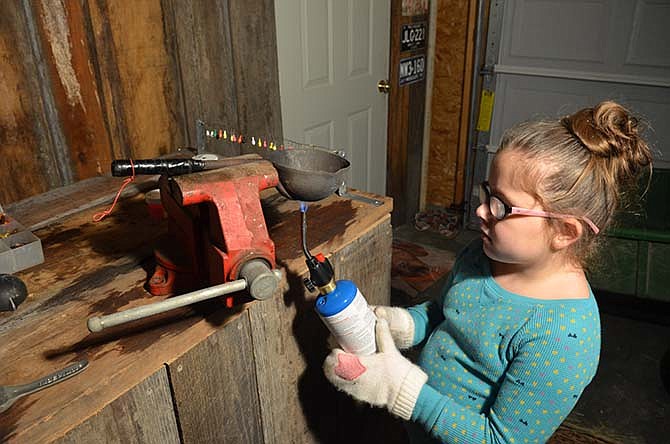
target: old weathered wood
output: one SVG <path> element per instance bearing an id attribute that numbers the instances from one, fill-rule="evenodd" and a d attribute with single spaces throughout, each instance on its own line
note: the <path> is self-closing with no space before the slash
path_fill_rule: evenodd
<path id="1" fill-rule="evenodd" d="M 282 143 L 282 126 L 274 9 L 274 0 L 233 0 L 228 2 L 230 10 L 230 29 L 233 41 L 232 53 L 236 84 L 237 108 L 240 127 L 243 133 Z M 253 147 L 243 146 L 243 152 L 254 151 Z"/>
<path id="2" fill-rule="evenodd" d="M 401 22 L 408 20 L 401 17 L 401 0 L 391 0 L 391 26 L 390 47 L 389 82 L 391 86 L 389 96 L 389 110 L 387 132 L 387 159 L 386 192 L 395 199 L 392 220 L 394 226 L 402 225 L 406 220 L 406 209 L 403 192 L 406 187 L 407 179 L 407 134 L 408 122 L 406 111 L 409 100 L 408 87 L 399 87 L 400 36 L 401 28 Z"/>
<path id="3" fill-rule="evenodd" d="M 239 134 L 281 144 L 282 138 L 273 0 L 232 1 L 210 1 L 142 0 L 129 7 L 125 3 L 90 0 L 76 2 L 33 2 L 22 0 L 4 5 L 0 25 L 0 54 L 7 63 L 0 64 L 0 89 L 3 99 L 0 109 L 0 143 L 4 149 L 0 161 L 0 203 L 7 204 L 75 181 L 108 173 L 111 159 L 156 157 L 186 146 L 196 147 L 196 119 L 204 120 L 208 128 L 221 128 Z M 228 155 L 258 151 L 259 147 L 206 138 L 208 150 Z"/>
<path id="4" fill-rule="evenodd" d="M 200 0 L 189 2 L 174 0 L 162 0 L 167 36 L 172 48 L 171 54 L 177 67 L 183 91 L 184 115 L 187 138 L 186 143 L 191 146 L 196 146 L 196 119 L 206 122 L 208 128 L 240 129 L 237 107 L 236 80 L 233 68 L 231 26 L 230 28 L 229 2 Z M 208 151 L 228 155 L 236 155 L 240 153 L 239 145 L 227 141 L 207 139 L 206 147 Z"/>
<path id="5" fill-rule="evenodd" d="M 347 245 L 337 255 L 334 266 L 336 274 L 340 277 L 353 280 L 359 288 L 369 304 L 380 305 L 390 305 L 391 279 L 391 254 L 379 254 L 391 250 L 392 232 L 389 219 L 385 223 L 381 223 L 368 233 Z M 406 443 L 403 425 L 384 410 L 359 403 L 349 397 L 338 394 L 334 416 L 337 423 L 334 442 L 342 442 L 362 444 L 371 442 L 398 443 Z M 375 274 L 374 270 L 384 270 Z"/>
<path id="6" fill-rule="evenodd" d="M 107 2 L 91 1 L 87 3 L 94 49 L 97 58 L 92 61 L 99 74 L 100 94 L 109 129 L 113 158 L 149 158 L 174 151 L 183 141 L 181 90 L 173 60 L 168 54 L 169 48 L 163 24 L 163 13 L 160 0 L 147 0 L 133 3 L 132 8 L 122 2 Z M 107 171 L 110 165 L 104 165 L 102 170 Z"/>
<path id="7" fill-rule="evenodd" d="M 64 366 L 67 362 L 85 356 L 90 360 L 89 368 L 75 378 L 19 401 L 18 408 L 0 416 L 0 430 L 8 430 L 9 442 L 46 442 L 75 428 L 163 366 L 169 356 L 183 354 L 202 338 L 216 330 L 206 322 L 197 327 L 197 317 L 184 317 L 188 312 L 178 311 L 161 318 L 124 329 L 92 335 L 86 329 L 86 319 L 95 314 L 102 314 L 152 302 L 143 288 L 148 273 L 141 266 L 151 253 L 150 245 L 164 229 L 148 220 L 144 201 L 139 197 L 121 202 L 113 214 L 99 224 L 91 223 L 90 218 L 100 207 L 70 217 L 60 223 L 35 232 L 42 240 L 46 262 L 19 274 L 29 288 L 29 296 L 18 312 L 0 314 L 0 335 L 3 345 L 0 355 L 3 383 L 15 383 L 32 379 Z"/>
<path id="8" fill-rule="evenodd" d="M 302 359 L 295 360 L 297 345 L 291 335 L 278 333 L 289 331 L 292 327 L 292 320 L 295 316 L 295 308 L 286 304 L 282 294 L 260 304 L 253 304 L 249 309 L 250 326 L 253 339 L 253 349 L 258 388 L 260 413 L 263 426 L 263 442 L 266 444 L 286 442 L 286 438 L 303 436 L 308 432 L 303 421 L 296 422 L 296 413 L 302 413 L 297 401 L 297 380 L 294 370 L 296 366 L 302 363 Z M 291 291 L 301 291 L 297 284 Z M 305 441 L 300 439 L 295 442 Z"/>
<path id="9" fill-rule="evenodd" d="M 391 86 L 389 100 L 387 176 L 387 194 L 396 200 L 392 216 L 392 225 L 397 226 L 411 222 L 418 209 L 421 179 L 426 80 L 407 85 L 399 86 L 399 64 L 401 59 L 426 53 L 426 49 L 401 52 L 400 38 L 402 25 L 415 22 L 427 21 L 427 16 L 403 16 L 401 0 L 391 0 L 391 28 L 390 71 L 389 82 Z"/>
<path id="10" fill-rule="evenodd" d="M 57 440 L 57 444 L 84 444 L 96 442 L 111 444 L 128 444 L 132 443 L 153 444 L 181 443 L 174 410 L 166 368 L 161 368 L 122 396 L 108 405 L 97 414 L 62 438 Z"/>
<path id="11" fill-rule="evenodd" d="M 32 35 L 28 26 L 23 7 L 23 2 L 13 1 L 2 5 L 2 12 L 0 16 L 0 59 L 4 61 L 0 65 L 0 144 L 1 149 L 0 163 L 0 204 L 7 204 L 33 194 L 41 193 L 51 187 L 64 184 L 53 157 L 53 144 L 49 136 L 39 80 L 37 74 L 41 62 L 35 59 L 31 39 Z"/>
<path id="12" fill-rule="evenodd" d="M 390 299 L 391 255 L 381 253 L 391 251 L 392 231 L 389 221 L 381 221 L 378 225 L 371 227 L 370 231 L 348 244 L 337 253 L 337 257 L 333 265 L 337 276 L 341 279 L 353 280 L 370 304 L 381 305 L 388 305 Z"/>
<path id="13" fill-rule="evenodd" d="M 424 128 L 424 121 L 426 97 L 426 82 L 423 81 L 410 86 L 409 97 L 407 135 L 407 180 L 405 189 L 403 190 L 406 201 L 406 214 L 404 222 L 409 223 L 413 223 L 415 214 L 419 211 L 419 199 L 421 183 L 421 171 L 423 152 Z"/>
<path id="14" fill-rule="evenodd" d="M 89 44 L 91 39 L 87 32 L 86 17 L 80 2 L 31 2 L 33 15 L 39 34 L 50 86 L 49 90 L 54 99 L 55 114 L 49 117 L 54 120 L 53 125 L 60 127 L 63 133 L 63 144 L 59 148 L 61 159 L 73 170 L 71 180 L 93 177 L 107 170 L 111 159 L 111 153 L 109 135 L 99 97 L 98 84 L 90 64 L 92 56 Z"/>
<path id="15" fill-rule="evenodd" d="M 99 176 L 80 181 L 71 185 L 54 189 L 42 194 L 5 206 L 5 211 L 17 220 L 28 230 L 36 230 L 52 224 L 71 215 L 105 204 L 111 204 L 124 181 L 119 178 L 114 178 L 107 176 Z M 137 178 L 122 190 L 120 198 L 130 197 L 157 187 L 157 176 L 143 176 Z"/>
<path id="16" fill-rule="evenodd" d="M 89 368 L 72 379 L 22 399 L 0 417 L 0 431 L 7 442 L 47 442 L 74 432 L 127 393 L 168 364 L 175 388 L 178 422 L 182 411 L 189 421 L 184 421 L 183 436 L 186 440 L 187 430 L 200 433 L 194 414 L 204 416 L 208 424 L 229 427 L 236 424 L 248 435 L 272 442 L 313 442 L 333 435 L 333 422 L 321 412 L 336 412 L 329 400 L 340 395 L 324 379 L 320 367 L 327 352 L 327 332 L 313 311 L 313 296 L 304 294 L 301 278 L 306 270 L 300 247 L 300 214 L 297 201 L 288 201 L 269 189 L 263 193 L 266 223 L 275 242 L 278 262 L 285 270 L 289 292 L 274 299 L 225 309 L 220 300 L 180 310 L 92 335 L 86 330 L 86 318 L 150 303 L 161 298 L 150 297 L 143 287 L 151 267 L 151 245 L 165 230 L 165 224 L 150 222 L 142 194 L 121 200 L 112 215 L 95 225 L 90 216 L 104 208 L 100 206 L 76 213 L 35 232 L 44 242 L 45 263 L 18 274 L 28 285 L 30 295 L 17 312 L 0 313 L 0 384 L 16 384 L 37 378 L 84 356 L 90 360 Z M 309 234 L 310 248 L 336 257 L 347 245 L 362 237 L 389 236 L 388 217 L 392 204 L 388 198 L 381 208 L 333 196 L 310 206 L 310 224 L 316 228 Z M 229 421 L 259 421 L 253 425 L 221 422 L 219 408 L 189 412 L 188 399 L 206 400 L 205 395 L 188 392 L 201 386 L 177 371 L 181 362 L 183 372 L 203 364 L 205 355 L 216 361 L 192 379 L 206 382 L 208 389 L 225 380 L 220 390 L 230 390 L 230 380 L 241 386 L 232 388 L 233 398 L 250 406 L 237 405 L 237 411 L 256 412 L 255 416 L 230 414 Z M 382 282 L 387 265 L 369 268 L 371 282 Z M 226 413 L 235 403 L 223 397 Z M 384 261 L 390 257 L 390 250 L 377 252 Z M 381 250 L 390 240 L 376 242 Z M 214 334 L 213 343 L 204 342 Z"/>
<path id="17" fill-rule="evenodd" d="M 179 358 L 169 363 L 170 376 L 177 413 L 184 442 L 197 443 L 215 442 L 220 443 L 263 443 L 263 435 L 256 379 L 252 339 L 250 332 L 249 317 L 245 314 L 231 322 Z"/>
<path id="18" fill-rule="evenodd" d="M 306 291 L 301 280 L 308 274 L 303 258 L 298 256 L 296 265 L 288 268 L 297 272 L 288 274 L 288 290 L 283 297 L 250 307 L 250 314 L 265 439 L 264 443 L 307 442 L 361 442 L 373 435 L 382 440 L 375 442 L 394 442 L 384 439 L 387 430 L 381 422 L 373 421 L 368 435 L 360 433 L 362 429 L 356 425 L 350 426 L 352 420 L 360 425 L 376 414 L 370 409 L 356 409 L 352 400 L 337 392 L 323 377 L 321 366 L 329 350 L 327 330 L 314 311 L 314 305 L 317 295 Z M 328 256 L 333 264 L 337 278 L 355 280 L 370 303 L 388 304 L 390 295 L 390 267 L 391 233 L 389 213 L 385 217 L 369 223 L 367 228 L 360 227 L 360 236 L 342 244 L 342 248 L 332 248 L 334 239 L 324 239 L 326 244 L 319 244 L 318 231 L 332 232 L 330 226 L 348 223 L 344 217 L 328 220 L 312 214 L 308 215 L 308 238 L 316 241 L 309 246 L 313 253 L 321 251 Z M 282 232 L 291 228 L 295 235 L 285 234 L 274 238 L 299 240 L 299 220 L 297 216 L 282 224 Z M 366 204 L 351 203 L 362 212 Z M 355 231 L 354 227 L 348 227 L 347 231 Z"/>
<path id="19" fill-rule="evenodd" d="M 184 113 L 189 145 L 196 146 L 196 119 L 204 121 L 208 129 L 223 129 L 251 137 L 281 142 L 281 124 L 274 13 L 274 2 L 266 0 L 257 0 L 240 2 L 208 1 L 182 2 L 171 0 L 162 0 L 168 38 L 173 30 L 174 61 L 179 67 L 179 73 L 184 91 Z M 206 150 L 227 155 L 235 155 L 241 152 L 254 152 L 259 149 L 248 144 L 242 145 L 225 140 L 206 139 Z"/>

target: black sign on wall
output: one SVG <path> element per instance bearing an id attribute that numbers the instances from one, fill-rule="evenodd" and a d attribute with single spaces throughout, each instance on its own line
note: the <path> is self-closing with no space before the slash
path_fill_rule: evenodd
<path id="1" fill-rule="evenodd" d="M 422 22 L 418 23 L 402 24 L 400 35 L 401 41 L 401 52 L 425 48 L 427 35 L 426 30 L 426 22 Z"/>
<path id="2" fill-rule="evenodd" d="M 399 84 L 400 86 L 417 82 L 424 80 L 426 61 L 425 55 L 420 55 L 402 59 L 400 60 L 399 67 Z"/>

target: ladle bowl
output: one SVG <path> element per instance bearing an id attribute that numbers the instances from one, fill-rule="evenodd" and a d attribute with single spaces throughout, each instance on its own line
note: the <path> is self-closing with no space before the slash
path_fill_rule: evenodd
<path id="1" fill-rule="evenodd" d="M 332 195 L 345 181 L 345 176 L 350 166 L 350 162 L 341 156 L 332 151 L 316 147 L 293 147 L 289 146 L 286 149 L 266 152 L 265 158 L 272 162 L 278 173 L 280 183 L 277 188 L 281 194 L 290 199 L 305 201 L 317 201 Z"/>

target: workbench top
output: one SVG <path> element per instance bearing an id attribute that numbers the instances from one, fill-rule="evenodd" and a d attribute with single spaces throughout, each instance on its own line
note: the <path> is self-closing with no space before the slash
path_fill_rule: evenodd
<path id="1" fill-rule="evenodd" d="M 10 206 L 5 210 L 41 238 L 45 263 L 16 274 L 27 284 L 29 296 L 16 312 L 0 312 L 0 385 L 22 384 L 57 370 L 76 360 L 89 359 L 89 367 L 81 373 L 55 386 L 22 398 L 0 416 L 0 441 L 38 443 L 59 440 L 161 369 L 168 367 L 194 347 L 241 316 L 254 304 L 272 304 L 266 300 L 226 309 L 221 300 L 214 300 L 94 334 L 86 329 L 87 318 L 143 305 L 163 298 L 151 296 L 143 287 L 153 266 L 153 242 L 167 231 L 167 223 L 150 219 L 142 192 L 155 187 L 155 178 L 147 178 L 129 188 L 110 216 L 97 223 L 92 220 L 93 215 L 108 207 L 121 181 L 115 178 L 101 177 L 79 183 L 56 192 Z M 379 207 L 335 196 L 310 204 L 308 219 L 309 248 L 332 256 L 382 223 L 389 224 L 392 199 L 373 196 L 385 202 Z M 298 202 L 286 200 L 272 189 L 262 193 L 264 214 L 270 235 L 276 245 L 277 262 L 286 272 L 285 290 L 299 285 L 306 270 L 300 246 L 300 215 Z M 292 301 L 285 296 L 276 299 L 277 307 L 306 304 L 310 301 Z M 385 244 L 378 252 L 391 255 Z M 295 328 L 286 328 L 288 334 L 298 334 Z M 287 326 L 296 319 L 286 319 Z"/>

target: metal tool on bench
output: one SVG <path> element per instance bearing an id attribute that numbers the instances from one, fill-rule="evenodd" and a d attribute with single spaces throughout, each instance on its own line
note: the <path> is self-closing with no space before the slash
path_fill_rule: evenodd
<path id="1" fill-rule="evenodd" d="M 15 311 L 22 302 L 27 298 L 28 292 L 26 285 L 20 278 L 9 274 L 0 274 L 0 311 Z"/>
<path id="2" fill-rule="evenodd" d="M 260 201 L 260 191 L 275 186 L 287 198 L 304 201 L 320 200 L 334 193 L 341 185 L 349 162 L 333 153 L 325 150 L 290 153 L 282 156 L 272 155 L 269 161 L 255 154 L 211 160 L 201 154 L 193 159 L 162 159 L 114 161 L 111 172 L 117 176 L 136 174 L 162 174 L 159 180 L 161 202 L 168 218 L 168 235 L 155 250 L 156 268 L 148 283 L 149 291 L 156 296 L 189 292 L 163 301 L 109 315 L 88 319 L 88 329 L 93 332 L 167 311 L 201 301 L 247 289 L 253 298 L 261 300 L 271 297 L 279 285 L 282 276 L 276 269 L 274 242 L 268 236 Z M 229 307 L 233 306 L 233 296 L 228 296 L 225 303 Z M 204 285 L 208 288 L 196 290 Z"/>
<path id="3" fill-rule="evenodd" d="M 380 200 L 350 193 L 347 187 L 345 177 L 351 165 L 341 152 L 328 150 L 314 146 L 291 142 L 294 146 L 284 150 L 264 151 L 262 156 L 251 154 L 236 157 L 220 158 L 216 155 L 208 154 L 201 154 L 189 159 L 174 159 L 116 160 L 112 162 L 112 175 L 117 176 L 129 176 L 133 174 L 162 174 L 174 176 L 238 165 L 256 159 L 264 158 L 272 162 L 278 173 L 279 178 L 278 191 L 290 199 L 310 202 L 320 200 L 332 194 L 378 206 L 383 204 Z"/>
<path id="4" fill-rule="evenodd" d="M 279 174 L 280 182 L 278 189 L 283 195 L 292 199 L 306 201 L 317 201 L 335 192 L 338 196 L 360 201 L 377 206 L 383 205 L 381 201 L 361 195 L 349 193 L 347 189 L 345 177 L 350 167 L 350 163 L 341 152 L 333 151 L 313 146 L 290 142 L 295 146 L 290 149 L 278 151 L 269 151 L 263 156 L 273 163 Z"/>
<path id="5" fill-rule="evenodd" d="M 44 262 L 44 257 L 41 242 L 34 234 L 13 217 L 6 213 L 0 204 L 0 273 L 5 273 L 9 274 L 14 273 Z"/>
<path id="6" fill-rule="evenodd" d="M 69 378 L 79 373 L 85 369 L 88 364 L 88 360 L 82 360 L 68 366 L 60 370 L 27 384 L 10 386 L 0 386 L 0 414 L 13 405 L 15 401 L 22 397 L 52 386 Z"/>
<path id="7" fill-rule="evenodd" d="M 376 351 L 375 334 L 375 325 L 376 317 L 362 294 L 354 282 L 350 280 L 334 280 L 334 270 L 329 260 L 321 253 L 312 256 L 307 246 L 307 204 L 301 201 L 302 224 L 301 229 L 302 249 L 309 272 L 309 277 L 303 280 L 306 288 L 312 292 L 318 289 L 320 295 L 316 300 L 315 308 L 317 313 L 343 349 L 349 353 L 360 354 L 372 354 Z"/>
<path id="8" fill-rule="evenodd" d="M 130 176 L 133 174 L 142 175 L 164 174 L 168 176 L 175 176 L 238 165 L 252 161 L 261 159 L 258 155 L 253 154 L 227 158 L 219 158 L 215 155 L 211 157 L 206 155 L 189 158 L 164 158 L 137 160 L 133 161 L 126 159 L 112 161 L 111 167 L 112 175 L 117 177 Z"/>
<path id="9" fill-rule="evenodd" d="M 162 174 L 159 180 L 161 202 L 168 218 L 168 232 L 155 249 L 156 267 L 148 282 L 149 291 L 155 295 L 187 293 L 164 301 L 109 315 L 89 319 L 88 326 L 91 332 L 150 316 L 203 300 L 229 294 L 246 289 L 253 298 L 261 300 L 271 297 L 279 285 L 282 276 L 275 268 L 275 247 L 267 232 L 260 200 L 260 191 L 277 186 L 279 178 L 272 164 L 256 155 L 246 155 L 211 162 L 196 159 L 188 164 L 182 159 L 149 160 L 128 162 L 135 174 Z M 124 161 L 116 161 L 112 166 L 113 175 L 128 175 L 129 171 Z M 205 163 L 203 171 L 190 173 L 192 166 Z M 233 296 L 228 296 L 225 303 L 229 307 L 233 305 Z"/>

